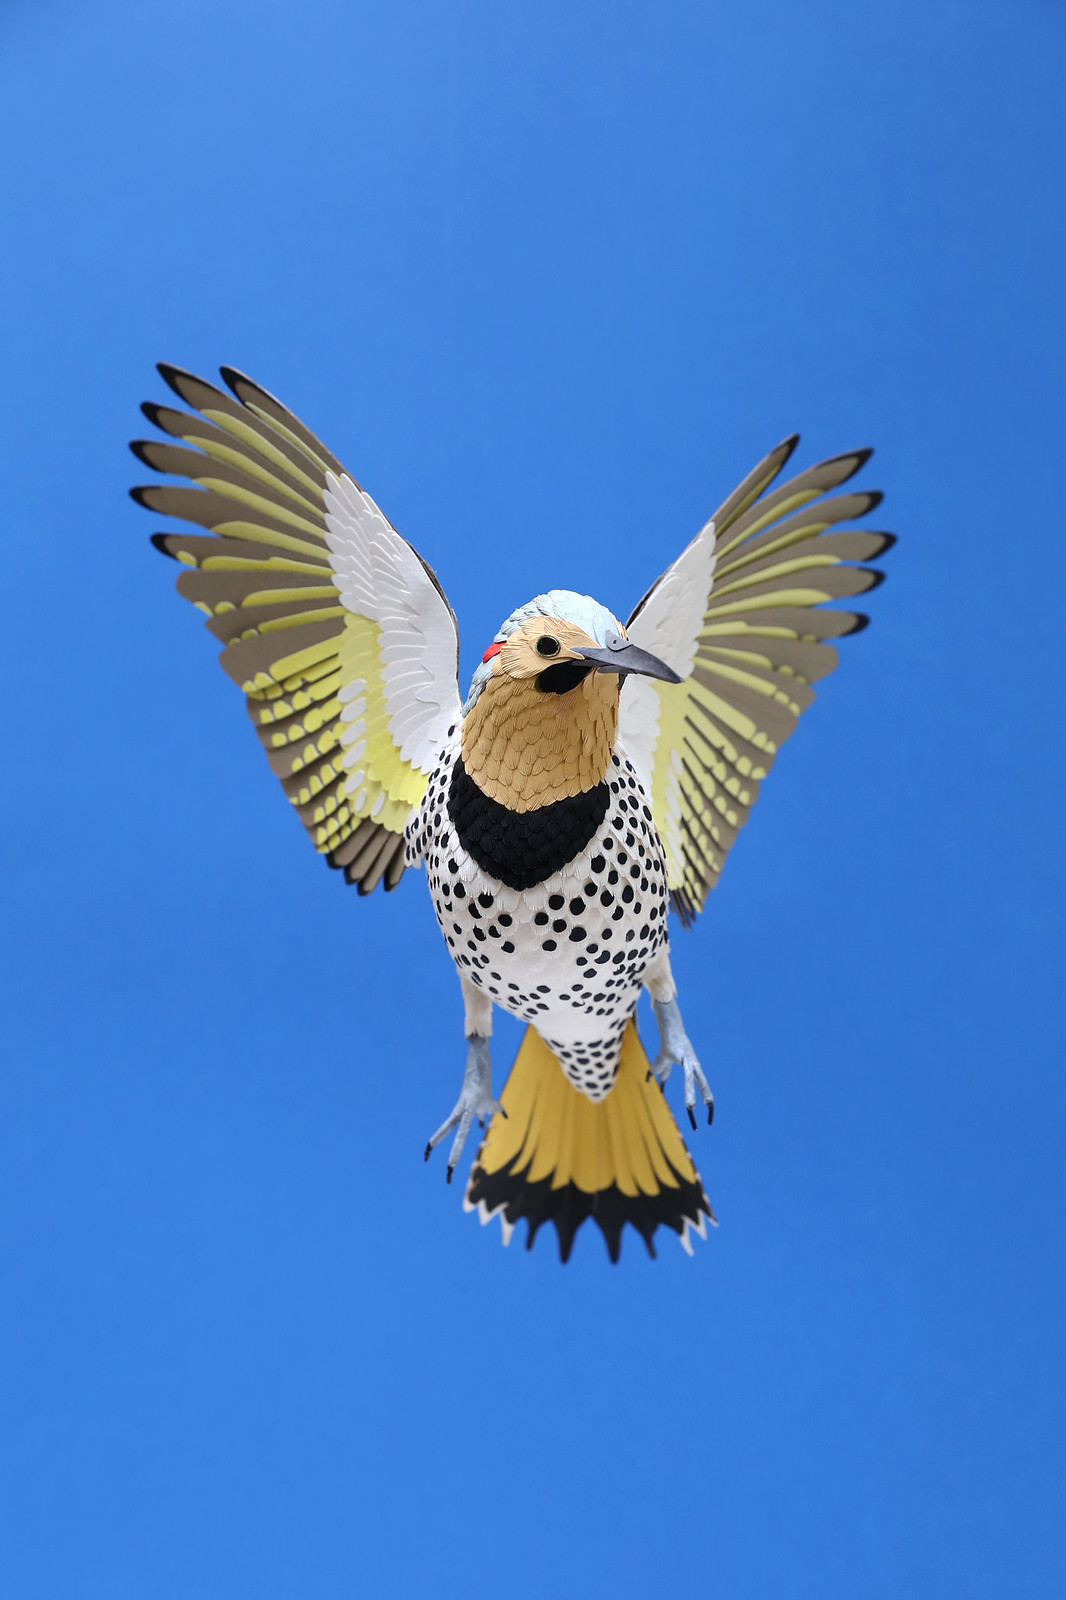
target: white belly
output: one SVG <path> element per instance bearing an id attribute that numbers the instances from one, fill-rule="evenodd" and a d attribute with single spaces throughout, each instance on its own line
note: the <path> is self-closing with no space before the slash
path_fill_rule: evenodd
<path id="1" fill-rule="evenodd" d="M 531 889 L 513 890 L 491 876 L 462 849 L 447 813 L 447 795 L 458 747 L 452 747 L 433 776 L 421 808 L 408 827 L 408 861 L 423 860 L 437 918 L 457 966 L 497 1004 L 534 1026 L 559 1059 L 570 1080 L 593 1100 L 601 1099 L 613 1085 L 622 1033 L 639 997 L 645 968 L 667 943 L 667 891 L 665 866 L 646 797 L 631 763 L 617 747 L 608 774 L 610 800 L 605 817 L 589 845 L 564 867 Z"/>

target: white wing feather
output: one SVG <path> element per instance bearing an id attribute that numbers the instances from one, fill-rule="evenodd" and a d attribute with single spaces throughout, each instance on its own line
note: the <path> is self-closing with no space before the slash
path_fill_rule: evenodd
<path id="1" fill-rule="evenodd" d="M 715 566 L 715 523 L 707 523 L 658 582 L 626 632 L 631 640 L 671 666 L 683 679 L 688 677 L 694 665 Z M 619 739 L 640 774 L 648 794 L 652 793 L 656 751 L 659 739 L 663 690 L 670 687 L 650 678 L 634 676 L 625 680 L 621 699 Z M 680 757 L 674 752 L 665 790 L 666 813 L 662 820 L 664 842 L 673 860 L 680 856 L 679 820 L 682 808 L 679 787 Z"/>
<path id="2" fill-rule="evenodd" d="M 434 765 L 447 729 L 461 715 L 456 676 L 457 635 L 451 612 L 417 556 L 391 526 L 373 500 L 346 475 L 339 478 L 330 472 L 325 478 L 326 540 L 341 601 L 347 609 L 376 623 L 381 631 L 381 661 L 389 730 L 403 760 L 426 774 Z M 341 700 L 350 697 L 341 715 L 346 722 L 357 721 L 363 708 L 360 696 L 363 685 L 358 681 L 341 691 Z"/>

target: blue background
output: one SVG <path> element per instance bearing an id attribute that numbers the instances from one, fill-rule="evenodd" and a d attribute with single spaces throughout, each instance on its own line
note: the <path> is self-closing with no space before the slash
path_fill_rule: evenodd
<path id="1" fill-rule="evenodd" d="M 119 4 L 5 3 L 0 16 L 3 553 L 3 1058 L 0 1074 L 0 1590 L 7 1600 L 295 1600 L 501 1593 L 524 1599 L 1060 1596 L 1064 1591 L 1062 812 L 1063 9 L 1049 3 L 569 0 Z M 464 1215 L 423 1141 L 454 1101 L 463 1059 L 459 995 L 419 877 L 363 903 L 311 854 L 204 635 L 125 490 L 146 475 L 126 451 L 161 357 L 210 374 L 221 360 L 243 366 L 307 419 L 439 570 L 464 626 L 464 680 L 505 613 L 549 584 L 587 590 L 623 613 L 754 461 L 788 431 L 804 431 L 799 463 L 870 442 L 887 505 L 871 520 L 902 535 L 873 615 L 783 756 L 697 930 L 674 940 L 684 1015 L 717 1091 L 718 1121 L 692 1140 L 722 1226 L 690 1262 L 667 1236 L 652 1264 L 632 1233 L 618 1269 L 586 1228 L 565 1271 L 546 1235 L 530 1257 Z M 498 1026 L 498 1080 L 518 1036 Z"/>

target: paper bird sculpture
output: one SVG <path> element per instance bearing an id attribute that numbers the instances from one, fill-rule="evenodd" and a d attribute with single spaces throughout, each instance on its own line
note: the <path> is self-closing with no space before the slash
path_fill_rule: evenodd
<path id="1" fill-rule="evenodd" d="M 660 1090 L 676 1063 L 684 1073 L 684 1102 L 694 1129 L 698 1104 L 713 1115 L 712 1091 L 683 1024 L 669 958 L 668 911 L 686 928 L 702 909 L 777 753 L 838 656 L 829 641 L 863 627 L 866 617 L 822 604 L 871 590 L 882 574 L 863 564 L 893 543 L 890 534 L 844 528 L 880 503 L 876 491 L 838 493 L 870 456 L 865 449 L 826 460 L 773 489 L 798 440 L 789 437 L 753 469 L 623 622 L 600 601 L 556 588 L 513 610 L 485 651 L 464 701 L 459 694 L 457 622 L 436 576 L 333 455 L 274 397 L 234 369 L 221 369 L 229 393 L 170 365 L 158 369 L 188 410 L 147 403 L 143 412 L 168 439 L 131 445 L 147 467 L 188 482 L 132 490 L 145 508 L 206 531 L 155 533 L 156 547 L 185 565 L 177 590 L 205 613 L 225 670 L 241 689 L 266 756 L 318 852 L 365 895 L 423 866 L 436 918 L 457 970 L 465 1008 L 466 1064 L 458 1103 L 429 1141 L 425 1156 L 454 1129 L 447 1166 L 449 1182 L 474 1120 L 488 1127 L 466 1185 L 465 1208 L 501 1220 L 505 1243 L 523 1217 L 529 1243 L 550 1219 L 566 1261 L 578 1226 L 591 1216 L 616 1261 L 627 1222 L 652 1245 L 659 1225 L 675 1230 L 684 1246 L 714 1218 L 699 1175 Z M 493 1099 L 489 1045 L 495 1005 L 529 1025 L 500 1099 Z M 658 1029 L 658 1051 L 650 1066 L 635 1029 L 635 1005 L 646 987 Z"/>

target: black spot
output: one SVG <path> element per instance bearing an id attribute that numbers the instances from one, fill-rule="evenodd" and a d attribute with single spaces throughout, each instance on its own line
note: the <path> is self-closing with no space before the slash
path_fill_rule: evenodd
<path id="1" fill-rule="evenodd" d="M 585 928 L 576 925 L 570 932 L 569 936 L 570 942 L 581 942 L 587 937 Z"/>
<path id="2" fill-rule="evenodd" d="M 546 951 L 551 952 L 556 950 L 557 944 L 554 939 L 548 939 L 543 942 L 542 948 Z"/>
<path id="3" fill-rule="evenodd" d="M 542 911 L 535 914 L 534 919 L 534 923 L 538 926 L 542 926 L 546 925 L 549 919 L 547 913 Z"/>
<path id="4" fill-rule="evenodd" d="M 590 865 L 591 871 L 598 874 L 604 871 L 606 863 L 603 855 L 598 855 L 592 858 Z"/>
<path id="5" fill-rule="evenodd" d="M 552 924 L 552 931 L 556 933 L 561 933 L 566 931 L 567 923 L 562 919 L 556 919 Z"/>
<path id="6" fill-rule="evenodd" d="M 558 910 L 562 908 L 564 904 L 564 897 L 558 894 L 552 894 L 549 898 L 547 903 L 550 909 L 554 910 Z"/>
<path id="7" fill-rule="evenodd" d="M 502 951 L 506 953 L 513 953 L 515 947 L 512 942 L 506 941 L 501 944 Z"/>

